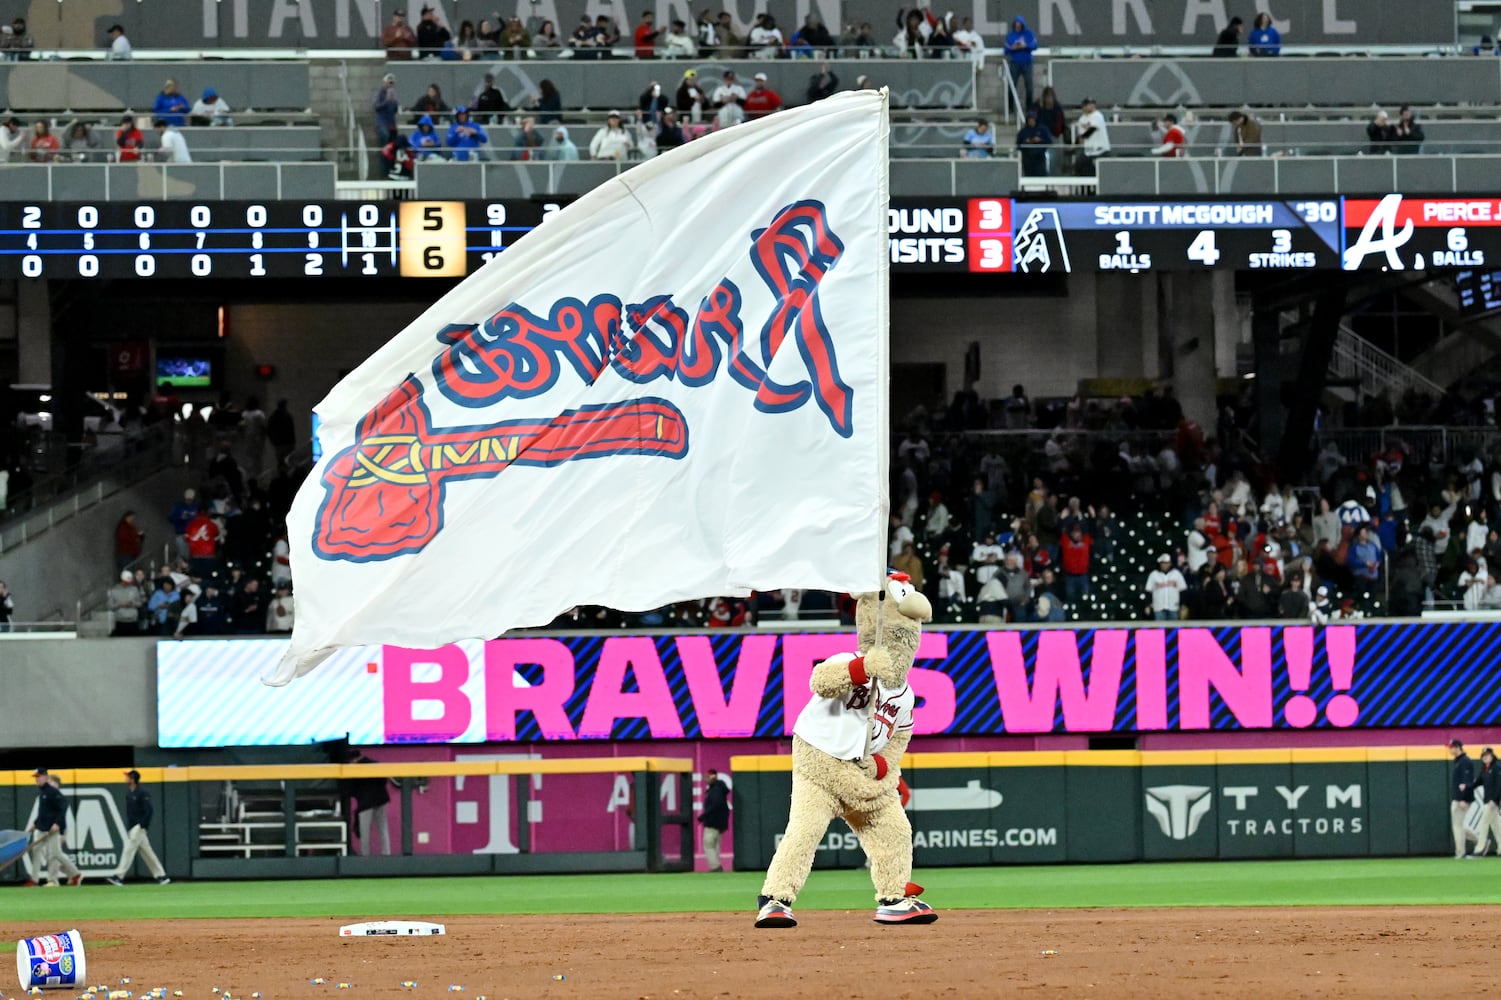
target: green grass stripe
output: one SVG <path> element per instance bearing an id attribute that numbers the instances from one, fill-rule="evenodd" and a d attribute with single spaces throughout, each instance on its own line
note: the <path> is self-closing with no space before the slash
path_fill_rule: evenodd
<path id="1" fill-rule="evenodd" d="M 122 888 L 99 884 L 58 890 L 7 888 L 0 892 L 0 921 L 48 928 L 74 925 L 84 913 L 91 920 L 238 917 L 343 917 L 371 919 L 406 916 L 642 912 L 749 912 L 763 878 L 759 871 L 719 874 L 517 876 L 176 883 L 164 887 L 145 882 Z M 1179 906 L 1301 906 L 1501 904 L 1501 860 L 1461 861 L 1426 858 L 1187 863 L 934 869 L 915 873 L 927 888 L 926 899 L 942 909 L 972 909 Z M 801 909 L 858 909 L 873 905 L 868 872 L 814 871 L 798 904 Z"/>

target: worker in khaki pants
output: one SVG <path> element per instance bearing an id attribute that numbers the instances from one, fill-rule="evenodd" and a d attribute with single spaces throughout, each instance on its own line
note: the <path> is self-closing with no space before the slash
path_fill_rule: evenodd
<path id="1" fill-rule="evenodd" d="M 1485 855 L 1489 838 L 1495 836 L 1497 844 L 1497 852 L 1501 855 L 1501 764 L 1497 763 L 1494 750 L 1488 746 L 1482 751 L 1481 767 L 1475 776 L 1474 783 L 1477 788 L 1483 790 L 1483 800 L 1479 841 L 1475 850 L 1475 856 Z"/>
<path id="2" fill-rule="evenodd" d="M 1473 761 L 1468 757 L 1460 740 L 1452 739 L 1449 744 L 1449 751 L 1454 763 L 1451 780 L 1451 829 L 1455 847 L 1455 859 L 1466 857 L 1466 843 L 1467 833 L 1465 825 L 1466 815 L 1474 798 L 1474 783 L 1475 775 Z"/>
<path id="3" fill-rule="evenodd" d="M 169 884 L 171 880 L 166 875 L 164 869 L 150 844 L 148 831 L 154 812 L 149 793 L 140 786 L 140 774 L 135 769 L 125 772 L 128 789 L 126 799 L 126 824 L 128 828 L 127 841 L 117 871 L 107 879 L 112 885 L 124 886 L 124 877 L 130 870 L 138 854 L 158 884 Z"/>
<path id="4" fill-rule="evenodd" d="M 703 808 L 698 821 L 703 825 L 703 848 L 708 870 L 712 872 L 723 871 L 720 853 L 721 837 L 730 826 L 729 788 L 713 768 L 705 772 L 705 783 L 703 793 Z"/>
<path id="5" fill-rule="evenodd" d="M 35 878 L 45 886 L 58 887 L 65 875 L 69 885 L 78 886 L 84 878 L 64 850 L 67 822 L 67 804 L 64 796 L 45 768 L 39 768 L 34 773 L 38 796 L 35 819 L 26 827 L 28 833 L 34 831 L 41 836 L 35 847 L 40 851 L 45 874 L 38 868 Z"/>

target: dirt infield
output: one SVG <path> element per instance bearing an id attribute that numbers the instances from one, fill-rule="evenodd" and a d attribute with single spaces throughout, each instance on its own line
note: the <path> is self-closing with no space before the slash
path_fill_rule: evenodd
<path id="1" fill-rule="evenodd" d="M 478 917 L 447 918 L 448 937 L 431 939 L 339 939 L 340 920 L 202 920 L 76 923 L 85 938 L 90 981 L 140 994 L 154 986 L 183 991 L 184 1000 L 216 1000 L 212 988 L 248 1000 L 254 991 L 269 999 L 330 995 L 330 1000 L 414 996 L 435 999 L 460 985 L 469 999 L 575 998 L 579 1000 L 703 998 L 997 998 L 1005 996 L 1192 997 L 1478 996 L 1492 989 L 1497 908 L 1417 908 L 954 911 L 929 927 L 878 927 L 865 912 L 806 911 L 793 931 L 756 931 L 748 914 Z M 3 955 L 0 998 L 16 996 L 9 955 Z M 55 930 L 0 923 L 0 939 Z"/>

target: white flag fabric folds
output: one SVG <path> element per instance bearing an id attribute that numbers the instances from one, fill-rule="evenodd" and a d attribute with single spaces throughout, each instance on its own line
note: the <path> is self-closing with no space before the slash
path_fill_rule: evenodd
<path id="1" fill-rule="evenodd" d="M 846 591 L 878 589 L 884 576 L 888 419 L 887 99 L 883 91 L 842 95 L 708 135 L 617 177 L 554 215 L 449 293 L 337 385 L 317 408 L 323 456 L 299 492 L 288 520 L 297 611 L 291 648 L 270 683 L 287 683 L 337 647 L 383 643 L 423 648 L 545 624 L 577 604 L 644 612 L 676 601 L 786 587 Z"/>

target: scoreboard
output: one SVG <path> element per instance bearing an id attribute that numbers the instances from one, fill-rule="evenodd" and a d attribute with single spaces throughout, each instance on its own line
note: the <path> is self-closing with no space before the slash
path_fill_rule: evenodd
<path id="1" fill-rule="evenodd" d="M 533 201 L 477 202 L 183 202 L 129 203 L 0 203 L 0 278 L 269 278 L 337 276 L 392 277 L 461 277 L 475 270 L 561 208 L 560 204 Z"/>
<path id="2" fill-rule="evenodd" d="M 1380 198 L 1225 199 L 1032 201 L 1005 196 L 892 199 L 888 213 L 889 256 L 894 273 L 1050 274 L 1220 269 L 1249 271 L 1487 269 L 1501 263 L 1501 199 L 1485 197 L 1410 198 L 1393 193 Z M 563 207 L 545 200 L 480 201 L 156 202 L 40 203 L 0 202 L 0 278 L 117 278 L 464 277 L 498 255 Z"/>

